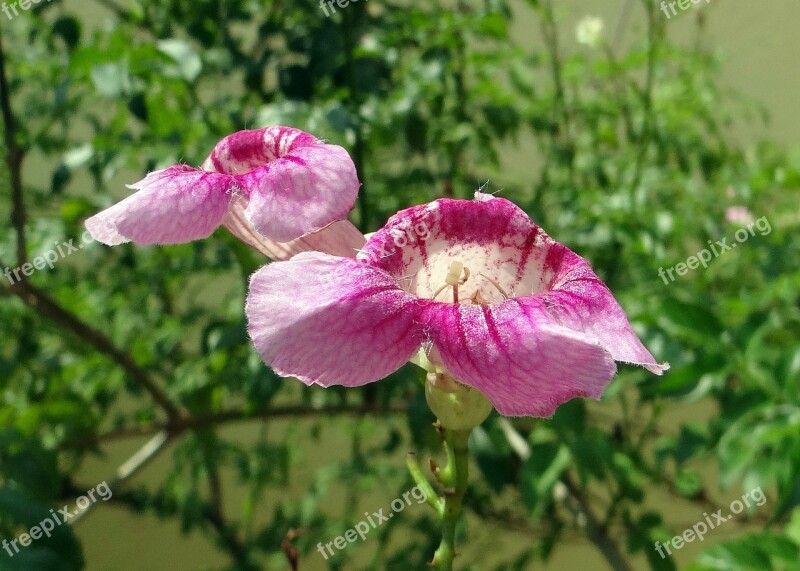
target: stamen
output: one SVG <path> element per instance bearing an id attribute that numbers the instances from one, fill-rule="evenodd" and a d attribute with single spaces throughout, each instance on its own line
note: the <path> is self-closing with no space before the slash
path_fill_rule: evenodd
<path id="1" fill-rule="evenodd" d="M 510 296 L 508 294 L 496 281 L 482 273 L 478 274 L 483 277 L 488 281 L 503 295 L 504 299 L 509 299 Z"/>
<path id="2" fill-rule="evenodd" d="M 438 295 L 448 287 L 449 287 L 448 284 L 445 284 L 441 286 L 434 292 L 432 299 L 435 300 Z"/>
<path id="3" fill-rule="evenodd" d="M 401 282 L 404 280 L 408 280 L 408 284 L 409 288 L 410 288 L 414 278 L 418 275 L 419 271 L 405 276 L 402 276 L 397 280 Z"/>
<path id="4" fill-rule="evenodd" d="M 439 294 L 448 287 L 453 287 L 453 303 L 459 304 L 459 298 L 458 289 L 459 285 L 464 285 L 469 278 L 470 274 L 469 269 L 464 267 L 462 262 L 456 260 L 456 261 L 451 262 L 448 272 L 445 278 L 445 284 L 437 289 L 434 294 L 432 299 L 436 299 Z"/>
<path id="5" fill-rule="evenodd" d="M 474 305 L 489 305 L 488 301 L 482 297 L 480 289 L 476 289 L 470 299 Z"/>

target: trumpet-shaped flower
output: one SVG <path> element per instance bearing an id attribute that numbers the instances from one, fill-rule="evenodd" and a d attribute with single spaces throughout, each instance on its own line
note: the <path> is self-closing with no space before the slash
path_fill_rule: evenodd
<path id="1" fill-rule="evenodd" d="M 599 398 L 616 371 L 615 360 L 641 365 L 659 375 L 669 366 L 657 363 L 633 331 L 623 310 L 586 261 L 550 237 L 512 202 L 478 193 L 475 201 L 443 199 L 399 212 L 369 239 L 356 259 L 339 258 L 318 252 L 301 253 L 289 261 L 272 263 L 252 276 L 246 309 L 250 334 L 263 360 L 281 375 L 295 377 L 308 384 L 358 386 L 381 379 L 407 362 L 422 346 L 436 369 L 485 394 L 499 412 L 506 415 L 550 416 L 558 405 L 578 395 Z M 410 231 L 425 227 L 425 234 Z"/>
<path id="2" fill-rule="evenodd" d="M 251 244 L 291 241 L 346 218 L 355 201 L 359 186 L 355 167 L 345 148 L 321 142 L 312 135 L 291 127 L 269 127 L 261 129 L 241 131 L 223 138 L 200 168 L 179 164 L 149 174 L 142 180 L 129 186 L 137 192 L 87 220 L 86 227 L 96 240 L 111 246 L 131 241 L 139 244 L 174 244 L 207 237 L 223 222 L 235 234 Z M 348 238 L 360 245 L 357 234 L 350 226 L 343 231 Z"/>

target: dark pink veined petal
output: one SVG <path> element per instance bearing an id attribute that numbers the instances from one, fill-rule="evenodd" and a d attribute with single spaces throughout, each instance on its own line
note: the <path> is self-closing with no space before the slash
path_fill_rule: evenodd
<path id="1" fill-rule="evenodd" d="M 336 221 L 314 232 L 288 242 L 278 242 L 267 238 L 255 230 L 246 217 L 240 199 L 233 202 L 222 223 L 229 231 L 242 241 L 271 259 L 278 261 L 288 260 L 298 253 L 306 251 L 318 251 L 336 256 L 354 258 L 357 252 L 364 244 L 367 238 L 347 219 Z"/>
<path id="2" fill-rule="evenodd" d="M 507 200 L 477 193 L 474 201 L 442 199 L 399 212 L 371 237 L 358 256 L 395 276 L 408 292 L 424 298 L 431 298 L 443 284 L 451 263 L 457 260 L 471 271 L 471 276 L 460 289 L 461 300 L 468 298 L 478 289 L 484 300 L 497 303 L 510 296 L 517 299 L 542 298 L 553 324 L 561 325 L 596 340 L 618 361 L 639 365 L 658 375 L 669 368 L 668 364 L 659 364 L 643 345 L 631 327 L 623 309 L 585 260 L 551 238 L 516 205 Z M 437 301 L 448 301 L 449 290 L 438 294 Z"/>
<path id="3" fill-rule="evenodd" d="M 557 407 L 572 398 L 580 396 L 599 398 L 615 373 L 616 367 L 612 356 L 593 339 L 552 322 L 539 299 L 528 297 L 491 305 L 456 305 L 428 301 L 424 314 L 429 336 L 438 352 L 443 365 L 454 378 L 481 391 L 501 414 L 510 416 L 521 415 L 547 417 L 552 415 Z"/>
<path id="4" fill-rule="evenodd" d="M 540 227 L 535 225 L 524 211 L 508 200 L 493 198 L 477 201 L 445 199 L 406 209 L 396 214 L 368 240 L 358 257 L 385 270 L 398 279 L 406 290 L 422 298 L 432 298 L 443 284 L 452 262 L 459 261 L 469 270 L 471 276 L 461 288 L 461 299 L 470 298 L 478 289 L 485 300 L 494 302 L 503 300 L 502 289 L 510 296 L 524 296 L 546 291 L 550 276 L 543 264 L 548 244 L 553 242 Z M 445 297 L 437 296 L 437 300 L 445 301 Z"/>
<path id="5" fill-rule="evenodd" d="M 129 187 L 139 191 L 86 221 L 86 226 L 97 241 L 112 245 L 132 241 L 140 244 L 179 243 L 209 236 L 222 221 L 233 199 L 243 203 L 245 226 L 234 218 L 228 221 L 233 233 L 263 252 L 260 239 L 251 239 L 256 232 L 271 242 L 287 242 L 318 231 L 339 220 L 345 220 L 354 203 L 359 187 L 355 167 L 347 152 L 341 147 L 329 145 L 298 129 L 287 127 L 269 127 L 264 129 L 240 131 L 221 139 L 200 169 L 177 165 L 153 173 Z M 344 249 L 363 245 L 357 235 L 340 225 L 332 232 L 280 249 L 291 253 L 316 246 L 317 241 L 328 243 L 339 252 Z"/>
<path id="6" fill-rule="evenodd" d="M 283 126 L 273 126 L 252 130 L 241 130 L 226 136 L 218 142 L 202 166 L 203 170 L 218 172 L 233 175 L 240 175 L 261 167 L 277 159 L 290 155 L 295 149 L 310 145 L 321 144 L 314 136 L 299 129 Z"/>
<path id="7" fill-rule="evenodd" d="M 358 386 L 380 379 L 402 366 L 420 346 L 422 339 L 421 329 L 415 317 L 417 310 L 413 297 L 402 291 L 390 276 L 353 259 L 340 258 L 316 252 L 303 252 L 286 262 L 274 262 L 257 271 L 251 279 L 246 308 L 249 332 L 256 348 L 266 363 L 282 376 L 293 376 L 308 384 Z"/>
<path id="8" fill-rule="evenodd" d="M 257 231 L 277 241 L 287 242 L 323 227 L 334 221 L 346 218 L 355 201 L 360 184 L 357 177 L 355 167 L 347 151 L 341 147 L 318 142 L 291 149 L 291 154 L 271 162 L 267 166 L 237 177 L 243 187 L 249 190 L 249 203 L 244 212 Z"/>
<path id="9" fill-rule="evenodd" d="M 592 270 L 588 262 L 561 244 L 554 244 L 548 252 L 547 263 L 555 271 L 551 290 L 542 296 L 544 306 L 553 320 L 574 330 L 595 338 L 618 361 L 642 366 L 652 373 L 659 375 L 670 368 L 668 363 L 659 364 L 634 332 L 624 311 L 608 288 Z"/>
<path id="10" fill-rule="evenodd" d="M 140 244 L 175 244 L 208 237 L 221 222 L 231 200 L 234 181 L 229 175 L 207 172 L 184 165 L 177 165 L 148 174 L 143 180 L 128 187 L 137 191 L 122 201 L 86 220 L 85 225 L 95 240 L 108 245 L 115 245 L 131 241 Z"/>
<path id="11" fill-rule="evenodd" d="M 296 128 L 275 126 L 254 130 L 244 130 L 227 136 L 218 143 L 203 165 L 202 169 L 234 175 L 247 202 L 244 212 L 246 219 L 253 229 L 271 241 L 284 243 L 318 230 L 335 221 L 346 219 L 348 213 L 354 204 L 360 184 L 358 180 L 354 163 L 344 148 L 324 143 L 312 135 Z"/>

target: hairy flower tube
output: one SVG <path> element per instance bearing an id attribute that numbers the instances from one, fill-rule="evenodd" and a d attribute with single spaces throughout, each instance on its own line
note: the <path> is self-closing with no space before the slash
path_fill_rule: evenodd
<path id="1" fill-rule="evenodd" d="M 251 245 L 278 259 L 286 259 L 299 250 L 316 248 L 341 255 L 363 244 L 364 239 L 346 219 L 355 201 L 359 187 L 355 166 L 345 148 L 324 143 L 312 135 L 292 127 L 268 127 L 263 129 L 239 131 L 221 139 L 200 168 L 179 164 L 149 174 L 142 180 L 129 186 L 137 192 L 86 220 L 86 227 L 96 240 L 111 246 L 131 241 L 138 244 L 175 244 L 208 237 L 220 224 Z M 322 240 L 310 240 L 311 245 L 284 246 L 273 252 L 274 243 L 290 242 L 337 222 L 327 230 L 340 247 L 324 248 Z"/>
<path id="2" fill-rule="evenodd" d="M 298 378 L 306 384 L 360 386 L 383 378 L 403 365 L 422 347 L 435 369 L 484 394 L 502 415 L 550 416 L 561 403 L 578 396 L 599 398 L 617 370 L 615 360 L 639 365 L 658 375 L 669 367 L 657 363 L 635 334 L 622 308 L 585 260 L 551 238 L 511 201 L 477 193 L 475 201 L 444 199 L 400 211 L 369 239 L 355 260 L 314 252 L 300 253 L 288 261 L 269 264 L 252 275 L 246 308 L 249 332 L 259 354 L 279 375 Z M 426 227 L 425 239 L 408 231 Z"/>

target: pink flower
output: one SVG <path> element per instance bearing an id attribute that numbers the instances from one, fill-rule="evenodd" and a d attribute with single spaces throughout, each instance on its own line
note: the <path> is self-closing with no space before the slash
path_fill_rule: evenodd
<path id="1" fill-rule="evenodd" d="M 730 223 L 746 224 L 754 221 L 754 217 L 747 207 L 738 205 L 728 207 L 725 212 L 725 220 Z"/>
<path id="2" fill-rule="evenodd" d="M 512 202 L 478 193 L 475 201 L 442 199 L 399 212 L 371 237 L 356 259 L 343 259 L 317 252 L 301 253 L 289 261 L 270 264 L 252 275 L 246 309 L 250 334 L 262 358 L 280 375 L 296 377 L 307 384 L 358 386 L 381 379 L 407 362 L 423 346 L 431 362 L 464 384 L 483 392 L 501 414 L 509 415 L 551 416 L 559 404 L 577 396 L 599 397 L 616 372 L 615 360 L 641 365 L 659 376 L 669 365 L 657 363 L 633 331 L 623 310 L 585 260 L 552 239 Z"/>
<path id="3" fill-rule="evenodd" d="M 143 180 L 129 186 L 137 192 L 86 221 L 86 227 L 96 240 L 111 246 L 131 241 L 140 244 L 174 244 L 207 237 L 223 222 L 237 235 L 249 235 L 248 243 L 261 242 L 268 244 L 291 241 L 346 218 L 355 201 L 359 186 L 355 167 L 346 150 L 341 147 L 323 143 L 308 133 L 289 127 L 269 127 L 264 129 L 240 131 L 221 139 L 200 169 L 180 164 L 148 174 Z M 344 232 L 359 245 L 364 242 L 354 237 L 351 226 Z"/>

